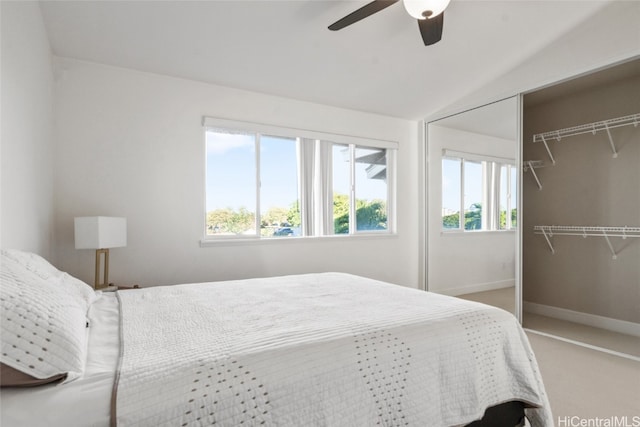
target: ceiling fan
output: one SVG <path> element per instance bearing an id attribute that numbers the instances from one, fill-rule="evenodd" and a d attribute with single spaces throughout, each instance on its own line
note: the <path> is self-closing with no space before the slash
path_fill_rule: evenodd
<path id="1" fill-rule="evenodd" d="M 402 0 L 406 10 L 413 17 L 417 19 L 419 28 L 423 41 L 426 46 L 434 44 L 441 40 L 443 28 L 444 11 L 451 0 Z M 368 17 L 396 3 L 401 0 L 374 0 L 332 24 L 328 28 L 333 31 L 337 31 Z"/>

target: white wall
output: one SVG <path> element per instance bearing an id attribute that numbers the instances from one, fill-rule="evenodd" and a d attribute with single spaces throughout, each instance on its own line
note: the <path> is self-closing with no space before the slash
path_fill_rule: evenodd
<path id="1" fill-rule="evenodd" d="M 56 66 L 60 77 L 56 89 L 57 150 L 56 155 L 56 249 L 62 268 L 88 282 L 93 282 L 93 251 L 75 251 L 73 241 L 73 217 L 85 215 L 111 215 L 128 217 L 128 246 L 111 251 L 110 279 L 116 284 L 138 283 L 144 286 L 323 271 L 345 271 L 418 288 L 418 220 L 417 123 L 162 76 L 67 59 L 58 58 Z M 363 239 L 322 239 L 199 247 L 204 228 L 204 138 L 201 123 L 202 116 L 218 117 L 336 133 L 398 141 L 398 237 Z"/>
<path id="2" fill-rule="evenodd" d="M 428 194 L 429 200 L 428 231 L 428 285 L 429 291 L 454 295 L 513 286 L 515 282 L 515 231 L 466 233 L 442 233 L 442 150 L 446 149 L 506 158 L 515 158 L 516 142 L 430 124 L 428 139 Z"/>
<path id="3" fill-rule="evenodd" d="M 53 78 L 51 53 L 38 2 L 4 2 L 0 3 L 1 13 L 1 205 L 0 214 L 1 220 L 0 243 L 3 248 L 15 248 L 32 251 L 49 258 L 52 238 L 53 192 L 53 97 Z"/>

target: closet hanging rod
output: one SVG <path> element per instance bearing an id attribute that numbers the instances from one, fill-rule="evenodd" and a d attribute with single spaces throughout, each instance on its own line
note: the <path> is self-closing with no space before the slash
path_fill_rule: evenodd
<path id="1" fill-rule="evenodd" d="M 572 127 L 536 134 L 533 137 L 533 142 L 543 142 L 550 139 L 555 139 L 558 141 L 565 137 L 573 136 L 588 133 L 596 134 L 596 132 L 630 125 L 637 127 L 640 122 L 640 113 L 636 113 L 628 116 L 610 119 Z"/>

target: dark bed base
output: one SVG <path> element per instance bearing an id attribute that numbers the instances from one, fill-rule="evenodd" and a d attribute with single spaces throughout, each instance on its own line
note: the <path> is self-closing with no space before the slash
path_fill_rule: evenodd
<path id="1" fill-rule="evenodd" d="M 525 418 L 524 411 L 525 406 L 523 402 L 516 401 L 512 401 L 488 408 L 485 413 L 482 419 L 467 425 L 466 427 L 519 427 L 524 426 L 524 422 Z"/>

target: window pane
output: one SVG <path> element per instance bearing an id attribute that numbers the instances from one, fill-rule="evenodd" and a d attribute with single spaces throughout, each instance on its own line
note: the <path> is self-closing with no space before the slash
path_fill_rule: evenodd
<path id="1" fill-rule="evenodd" d="M 517 179 L 517 170 L 515 167 L 511 167 L 511 228 L 517 228 L 517 213 L 518 199 L 518 195 L 517 188 L 518 190 Z"/>
<path id="2" fill-rule="evenodd" d="M 482 229 L 482 184 L 483 180 L 482 171 L 482 162 L 464 161 L 464 195 L 465 217 L 465 230 L 478 230 Z"/>
<path id="3" fill-rule="evenodd" d="M 332 154 L 333 212 L 334 234 L 349 234 L 349 213 L 350 175 L 350 162 L 349 147 L 346 145 L 333 144 L 332 149 Z"/>
<path id="4" fill-rule="evenodd" d="M 461 181 L 461 160 L 454 158 L 442 158 L 442 221 L 443 229 L 460 229 L 460 219 Z"/>
<path id="5" fill-rule="evenodd" d="M 387 149 L 355 147 L 355 186 L 356 208 L 356 231 L 387 230 Z"/>
<path id="6" fill-rule="evenodd" d="M 510 201 L 509 198 L 509 182 L 510 178 L 509 169 L 508 165 L 501 165 L 500 172 L 500 189 L 499 212 L 499 229 L 503 230 L 507 228 L 507 211 L 509 208 Z"/>
<path id="7" fill-rule="evenodd" d="M 211 129 L 206 131 L 206 235 L 238 235 L 242 234 L 255 235 L 256 189 L 255 138 L 253 134 L 232 133 Z"/>
<path id="8" fill-rule="evenodd" d="M 260 168 L 261 182 L 260 191 L 261 237 L 276 237 L 299 236 L 301 223 L 298 192 L 297 139 L 268 136 L 262 136 L 260 142 Z"/>

